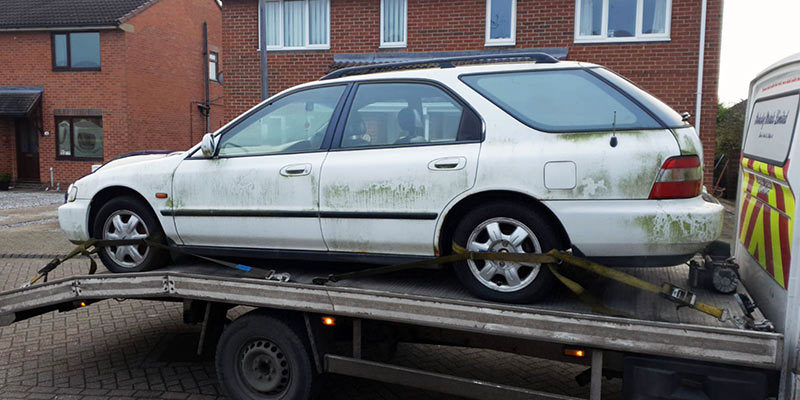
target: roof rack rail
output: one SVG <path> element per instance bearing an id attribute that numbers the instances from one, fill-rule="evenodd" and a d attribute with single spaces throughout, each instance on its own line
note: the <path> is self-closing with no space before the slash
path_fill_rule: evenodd
<path id="1" fill-rule="evenodd" d="M 325 75 L 319 80 L 328 80 L 347 76 L 373 73 L 378 72 L 413 68 L 431 65 L 437 65 L 441 68 L 455 68 L 454 62 L 473 62 L 477 63 L 484 62 L 518 60 L 530 60 L 540 63 L 556 63 L 560 61 L 551 55 L 543 52 L 527 52 L 523 53 L 498 53 L 482 55 L 475 55 L 422 59 L 411 61 L 356 66 L 339 69 Z"/>

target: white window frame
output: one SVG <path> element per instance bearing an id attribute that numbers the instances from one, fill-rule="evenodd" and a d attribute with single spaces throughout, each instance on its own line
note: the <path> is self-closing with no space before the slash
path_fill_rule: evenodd
<path id="1" fill-rule="evenodd" d="M 643 0 L 637 0 L 637 13 L 635 25 L 636 32 L 634 36 L 628 37 L 607 37 L 608 33 L 609 0 L 602 0 L 602 14 L 601 31 L 600 35 L 580 35 L 580 30 L 581 0 L 576 0 L 575 7 L 574 43 L 602 43 L 625 42 L 670 41 L 672 0 L 666 0 L 666 12 L 665 33 L 642 34 L 643 14 Z"/>
<path id="2" fill-rule="evenodd" d="M 403 36 L 404 40 L 401 42 L 384 42 L 384 0 L 380 0 L 380 48 L 403 48 L 407 47 L 408 15 L 408 0 L 404 0 L 404 10 L 403 10 L 405 17 L 404 16 Z"/>
<path id="3" fill-rule="evenodd" d="M 491 0 L 486 0 L 486 10 L 485 33 L 485 46 L 512 46 L 516 44 L 516 40 L 517 0 L 512 0 L 511 17 L 510 38 L 494 39 L 491 38 Z"/>
<path id="4" fill-rule="evenodd" d="M 326 31 L 327 40 L 327 44 L 310 44 L 310 27 L 309 20 L 310 16 L 309 9 L 309 0 L 304 0 L 304 15 L 306 30 L 305 35 L 305 42 L 303 46 L 284 46 L 284 28 L 283 30 L 284 18 L 283 14 L 285 0 L 261 0 L 259 6 L 259 49 L 266 47 L 266 51 L 286 51 L 309 50 L 326 50 L 330 49 L 331 35 L 330 36 L 331 22 L 331 17 L 330 6 L 331 0 L 327 0 L 327 33 Z M 274 2 L 279 3 L 279 25 L 278 29 L 280 45 L 271 45 L 263 46 L 266 42 L 266 37 L 262 37 L 262 32 L 267 32 L 261 25 L 266 23 L 266 16 L 262 15 L 268 2 Z"/>

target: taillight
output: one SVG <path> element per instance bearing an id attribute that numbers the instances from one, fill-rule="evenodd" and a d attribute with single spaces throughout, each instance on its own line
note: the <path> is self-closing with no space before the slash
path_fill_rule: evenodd
<path id="1" fill-rule="evenodd" d="M 670 199 L 689 198 L 697 196 L 701 193 L 702 181 L 702 171 L 699 157 L 695 156 L 680 156 L 667 159 L 664 163 L 652 188 L 649 199 Z"/>

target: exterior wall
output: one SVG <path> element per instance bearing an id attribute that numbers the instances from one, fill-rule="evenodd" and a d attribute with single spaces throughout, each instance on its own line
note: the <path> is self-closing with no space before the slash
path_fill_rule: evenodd
<path id="1" fill-rule="evenodd" d="M 516 48 L 569 47 L 569 59 L 598 63 L 621 73 L 680 112 L 695 113 L 701 2 L 697 0 L 672 0 L 671 41 L 603 44 L 574 44 L 575 0 L 517 0 Z M 380 0 L 331 0 L 331 50 L 270 51 L 268 55 L 269 89 L 270 95 L 299 83 L 317 79 L 324 74 L 332 63 L 334 53 L 361 53 L 407 51 L 489 50 L 503 47 L 485 47 L 486 0 L 408 0 L 408 47 L 403 49 L 379 49 Z M 260 101 L 260 62 L 258 50 L 258 8 L 256 0 L 226 0 L 223 9 L 223 41 L 227 56 L 226 79 L 227 119 L 233 118 Z M 712 182 L 722 9 L 722 0 L 708 0 L 704 77 L 703 86 L 701 134 L 705 155 L 705 183 Z"/>
<path id="2" fill-rule="evenodd" d="M 92 165 L 100 161 L 70 161 L 56 160 L 56 143 L 54 109 L 59 108 L 85 109 L 94 108 L 103 110 L 104 151 L 106 159 L 126 151 L 123 143 L 113 139 L 127 133 L 127 120 L 125 75 L 126 71 L 124 41 L 124 32 L 120 30 L 100 31 L 101 71 L 57 72 L 52 71 L 51 36 L 49 32 L 17 32 L 0 34 L 0 61 L 6 73 L 2 80 L 2 85 L 23 85 L 44 87 L 42 98 L 42 130 L 51 132 L 49 136 L 39 136 L 40 176 L 42 181 L 49 182 L 49 168 L 54 168 L 55 181 L 63 186 L 90 172 Z M 17 179 L 16 170 L 12 179 Z M 20 53 L 29 55 L 20 57 Z"/>
<path id="3" fill-rule="evenodd" d="M 204 100 L 204 78 L 203 33 L 202 26 L 205 21 L 208 25 L 209 49 L 219 53 L 219 60 L 224 59 L 221 49 L 221 11 L 214 1 L 178 0 L 162 0 L 127 22 L 135 27 L 135 32 L 126 34 L 128 103 L 128 131 L 126 151 L 154 149 L 183 150 L 199 142 L 205 132 L 205 120 L 193 101 L 200 102 Z M 221 126 L 224 119 L 224 106 L 212 106 L 209 124 L 212 131 Z M 210 99 L 220 97 L 223 93 L 222 86 L 213 80 L 210 84 Z M 217 103 L 222 104 L 224 99 L 220 98 Z"/>
<path id="4" fill-rule="evenodd" d="M 15 141 L 16 141 L 14 119 L 12 118 L 0 118 L 0 173 L 10 173 L 14 178 L 17 174 L 17 167 Z"/>
<path id="5" fill-rule="evenodd" d="M 202 101 L 204 97 L 203 78 L 202 21 L 209 23 L 209 41 L 219 52 L 221 61 L 221 11 L 213 0 L 161 0 L 126 22 L 134 26 L 134 33 L 116 29 L 100 31 L 101 71 L 57 72 L 52 71 L 51 32 L 20 32 L 0 33 L 0 65 L 4 66 L 0 86 L 44 86 L 42 101 L 42 129 L 52 134 L 39 137 L 40 179 L 49 184 L 50 168 L 54 169 L 55 181 L 63 187 L 91 171 L 91 166 L 103 161 L 69 161 L 56 159 L 56 142 L 54 109 L 102 109 L 104 161 L 132 151 L 148 149 L 182 150 L 199 141 L 205 129 L 204 120 L 191 101 Z M 6 154 L 12 157 L 13 180 L 17 178 L 15 148 L 3 142 L 3 119 L 0 119 L 0 170 L 7 162 Z M 221 126 L 224 119 L 223 107 L 212 107 L 211 130 Z M 211 82 L 211 98 L 220 97 L 223 92 L 219 84 Z M 13 143 L 14 135 L 12 118 L 9 142 Z"/>

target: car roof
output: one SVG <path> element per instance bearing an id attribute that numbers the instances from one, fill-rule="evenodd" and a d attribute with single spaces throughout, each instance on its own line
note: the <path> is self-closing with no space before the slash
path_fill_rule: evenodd
<path id="1" fill-rule="evenodd" d="M 440 81 L 452 79 L 467 74 L 521 71 L 543 69 L 557 69 L 591 67 L 595 64 L 571 61 L 560 61 L 556 63 L 543 63 L 527 62 L 480 64 L 464 65 L 447 68 L 438 67 L 409 69 L 353 75 L 321 81 L 315 81 L 300 85 L 294 88 L 323 84 L 344 83 L 372 80 L 395 79 L 430 79 Z"/>

